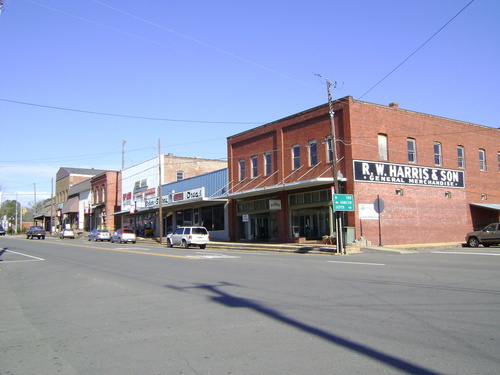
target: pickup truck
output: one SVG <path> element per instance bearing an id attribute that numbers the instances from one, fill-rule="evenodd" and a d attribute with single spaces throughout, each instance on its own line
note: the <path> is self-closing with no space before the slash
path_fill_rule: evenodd
<path id="1" fill-rule="evenodd" d="M 46 232 L 42 226 L 30 226 L 28 230 L 26 232 L 27 239 L 32 239 L 35 237 L 37 237 L 39 239 L 45 239 L 46 233 Z"/>

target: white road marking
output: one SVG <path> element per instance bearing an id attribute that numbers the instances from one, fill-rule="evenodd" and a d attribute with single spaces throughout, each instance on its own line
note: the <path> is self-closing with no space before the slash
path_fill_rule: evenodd
<path id="1" fill-rule="evenodd" d="M 19 262 L 36 261 L 44 261 L 45 259 L 29 255 L 23 253 L 15 252 L 10 250 L 6 250 L 6 252 L 7 252 L 23 256 L 30 258 L 33 258 L 33 260 L 14 261 L 6 261 L 9 262 Z"/>
<path id="2" fill-rule="evenodd" d="M 197 253 L 198 255 L 192 257 L 198 258 L 209 259 L 231 259 L 240 258 L 242 257 L 236 256 L 231 256 L 218 253 Z"/>
<path id="3" fill-rule="evenodd" d="M 500 256 L 500 254 L 496 253 L 489 253 L 471 252 L 454 252 L 448 251 L 450 252 L 444 251 L 435 251 L 432 253 L 441 254 L 450 254 L 469 255 L 483 255 L 496 256 Z"/>
<path id="4" fill-rule="evenodd" d="M 362 265 L 379 266 L 385 266 L 385 264 L 379 263 L 373 263 L 355 262 L 354 262 L 336 261 L 328 261 L 326 262 L 333 263 L 345 264 L 358 265 Z"/>
<path id="5" fill-rule="evenodd" d="M 146 248 L 129 247 L 126 248 L 122 247 L 118 247 L 114 249 L 123 250 L 131 250 L 138 251 L 140 250 L 145 251 L 149 251 L 152 249 Z"/>

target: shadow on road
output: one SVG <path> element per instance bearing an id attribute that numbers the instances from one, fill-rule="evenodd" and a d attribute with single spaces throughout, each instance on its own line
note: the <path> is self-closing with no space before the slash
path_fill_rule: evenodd
<path id="1" fill-rule="evenodd" d="M 331 343 L 338 345 L 402 371 L 410 374 L 433 375 L 440 375 L 438 373 L 407 361 L 385 353 L 362 344 L 355 342 L 306 324 L 300 321 L 285 316 L 278 311 L 266 307 L 254 301 L 247 299 L 235 296 L 221 290 L 222 287 L 238 285 L 222 282 L 217 285 L 211 285 L 203 284 L 185 287 L 167 286 L 172 289 L 182 291 L 190 289 L 200 289 L 209 291 L 214 294 L 208 298 L 212 301 L 231 308 L 246 308 L 267 316 L 325 340 Z"/>

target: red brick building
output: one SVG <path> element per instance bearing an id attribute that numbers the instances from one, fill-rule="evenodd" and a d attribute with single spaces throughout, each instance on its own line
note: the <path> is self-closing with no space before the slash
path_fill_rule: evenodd
<path id="1" fill-rule="evenodd" d="M 465 233 L 499 219 L 500 205 L 500 130 L 492 128 L 400 109 L 396 102 L 386 106 L 353 100 L 351 96 L 333 101 L 339 193 L 354 195 L 354 211 L 343 212 L 348 241 L 362 237 L 374 244 L 430 243 L 463 241 Z M 329 106 L 325 104 L 277 121 L 228 137 L 229 183 L 228 195 L 232 200 L 230 207 L 230 236 L 232 240 L 254 240 L 289 241 L 299 238 L 319 241 L 333 231 L 331 187 L 333 183 L 332 164 L 333 156 Z M 384 201 L 384 209 L 380 215 L 374 212 L 374 202 L 378 197 Z"/>
<path id="2" fill-rule="evenodd" d="M 88 218 L 87 226 L 89 229 L 106 229 L 110 231 L 114 231 L 120 227 L 120 218 L 113 214 L 120 211 L 121 197 L 122 190 L 121 185 L 121 171 L 105 171 L 91 178 L 91 203 L 87 210 Z"/>

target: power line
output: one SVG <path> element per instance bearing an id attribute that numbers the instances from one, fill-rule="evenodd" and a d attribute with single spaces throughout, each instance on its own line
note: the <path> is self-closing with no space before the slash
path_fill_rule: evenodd
<path id="1" fill-rule="evenodd" d="M 422 44 L 413 52 L 399 64 L 394 68 L 374 85 L 371 88 L 358 98 L 358 100 L 362 98 L 370 92 L 387 78 L 399 68 L 414 55 L 422 48 L 440 32 L 449 24 L 460 14 L 470 5 L 476 0 L 472 0 L 456 14 L 444 25 Z"/>
<path id="2" fill-rule="evenodd" d="M 190 120 L 176 119 L 153 117 L 139 116 L 118 114 L 85 110 L 71 108 L 52 106 L 33 103 L 12 100 L 1 98 L 0 97 L 0 101 L 43 108 L 65 111 L 82 113 L 95 115 L 116 117 L 155 121 L 172 122 L 191 123 L 214 124 L 222 124 L 245 125 L 255 125 L 262 124 L 262 122 L 227 122 L 219 121 L 197 120 Z"/>

